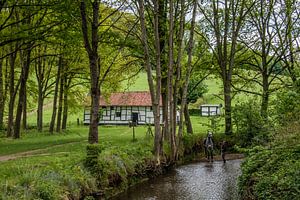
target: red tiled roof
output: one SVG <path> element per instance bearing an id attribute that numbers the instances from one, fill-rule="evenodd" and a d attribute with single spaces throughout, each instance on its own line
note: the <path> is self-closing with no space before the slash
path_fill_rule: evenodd
<path id="1" fill-rule="evenodd" d="M 140 91 L 138 92 L 125 92 L 115 93 L 111 93 L 110 97 L 107 99 L 102 96 L 100 98 L 100 103 L 99 101 L 100 106 L 152 106 L 151 97 L 150 92 L 146 91 Z M 160 100 L 160 105 L 162 105 L 161 98 Z"/>

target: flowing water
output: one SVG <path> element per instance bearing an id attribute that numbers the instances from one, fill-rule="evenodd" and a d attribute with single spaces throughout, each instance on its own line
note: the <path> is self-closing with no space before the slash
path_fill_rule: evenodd
<path id="1" fill-rule="evenodd" d="M 237 191 L 237 177 L 241 174 L 240 165 L 242 160 L 230 160 L 225 163 L 218 161 L 212 163 L 202 162 L 190 164 L 178 167 L 165 175 L 143 183 L 131 188 L 118 196 L 113 198 L 113 200 L 232 200 L 239 199 Z"/>

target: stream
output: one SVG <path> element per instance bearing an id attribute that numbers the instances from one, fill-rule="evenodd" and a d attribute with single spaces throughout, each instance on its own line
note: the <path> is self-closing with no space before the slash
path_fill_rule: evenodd
<path id="1" fill-rule="evenodd" d="M 168 173 L 162 176 L 150 180 L 133 187 L 111 199 L 114 200 L 232 200 L 239 199 L 237 188 L 237 177 L 241 174 L 240 165 L 242 161 L 241 159 L 237 160 L 230 160 L 225 163 L 221 161 L 214 161 L 213 163 L 203 162 L 194 163 L 180 166 L 172 170 Z"/>

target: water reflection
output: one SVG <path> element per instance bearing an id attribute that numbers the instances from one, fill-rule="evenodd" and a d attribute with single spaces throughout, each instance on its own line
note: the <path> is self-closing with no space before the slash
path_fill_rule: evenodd
<path id="1" fill-rule="evenodd" d="M 213 199 L 216 200 L 221 200 L 238 199 L 237 190 L 237 177 L 241 174 L 240 167 L 241 160 L 232 160 L 225 163 L 216 161 L 213 163 L 196 163 L 178 167 L 163 177 L 157 178 L 141 184 L 135 187 L 131 188 L 126 192 L 112 199 L 115 200 L 203 200 Z"/>

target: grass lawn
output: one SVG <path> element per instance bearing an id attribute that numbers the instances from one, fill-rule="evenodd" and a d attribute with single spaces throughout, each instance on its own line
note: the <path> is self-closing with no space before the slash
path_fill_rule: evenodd
<path id="1" fill-rule="evenodd" d="M 52 199 L 61 199 L 61 197 L 51 196 L 54 192 L 58 194 L 62 194 L 61 187 L 68 187 L 67 191 L 71 191 L 79 197 L 81 188 L 93 188 L 92 180 L 96 179 L 90 175 L 83 166 L 83 162 L 86 157 L 86 150 L 89 126 L 76 126 L 77 118 L 82 119 L 83 111 L 76 114 L 69 114 L 67 131 L 50 135 L 47 131 L 52 112 L 51 105 L 44 109 L 44 110 L 44 132 L 39 134 L 36 130 L 22 131 L 21 139 L 16 140 L 4 137 L 0 137 L 0 192 L 5 193 L 5 197 L 0 195 L 0 199 L 13 199 L 16 197 L 21 197 L 27 199 L 31 199 L 42 194 L 50 195 Z M 151 152 L 152 148 L 153 139 L 146 138 L 147 126 L 139 126 L 135 128 L 135 135 L 138 142 L 132 143 L 132 129 L 127 126 L 99 126 L 99 144 L 103 145 L 106 150 L 103 150 L 107 162 L 114 162 L 115 155 L 121 156 L 132 168 L 138 160 L 142 161 L 146 157 L 152 156 Z M 194 132 L 198 135 L 205 135 L 208 130 L 212 130 L 210 119 L 205 117 L 195 116 L 191 116 Z M 209 92 L 205 96 L 206 103 L 220 103 L 220 99 L 216 97 L 219 93 L 220 86 L 220 82 L 210 78 L 207 82 L 209 88 Z M 143 91 L 148 90 L 146 74 L 141 73 L 137 78 L 134 84 L 130 85 L 128 91 Z M 28 115 L 28 124 L 33 127 L 36 126 L 36 113 L 33 112 Z M 12 157 L 27 151 L 26 157 L 18 157 L 13 160 L 1 161 L 1 156 Z M 134 158 L 126 154 L 127 151 L 133 153 Z"/>
<path id="2" fill-rule="evenodd" d="M 67 147 L 70 151 L 73 151 L 72 147 L 77 148 L 76 146 L 80 144 L 84 144 L 83 146 L 87 145 L 88 131 L 88 126 L 81 126 L 75 127 L 75 126 L 68 129 L 69 130 L 59 134 L 56 133 L 52 135 L 48 133 L 38 133 L 34 131 L 30 131 L 23 135 L 21 139 L 16 140 L 8 138 L 0 138 L 0 155 L 7 155 L 12 154 L 39 149 L 43 149 L 47 148 L 48 149 L 42 152 L 56 151 L 57 152 L 60 147 L 62 151 L 66 151 Z M 125 126 L 99 126 L 99 143 L 106 142 L 112 143 L 116 145 L 126 145 L 131 143 L 132 137 L 132 128 Z M 135 128 L 136 138 L 139 140 L 144 138 L 147 128 L 143 126 L 140 126 Z M 53 149 L 48 147 L 65 144 L 62 146 L 53 148 Z"/>
<path id="3" fill-rule="evenodd" d="M 63 134 L 58 134 L 50 135 L 46 133 L 38 134 L 34 132 L 28 133 L 18 140 L 0 138 L 0 199 L 35 199 L 38 197 L 41 199 L 66 199 L 64 195 L 68 195 L 68 191 L 73 198 L 78 199 L 81 195 L 83 189 L 87 193 L 97 190 L 96 179 L 83 165 L 86 158 L 86 153 L 88 130 L 88 126 L 80 126 L 78 127 L 72 127 Z M 99 143 L 104 147 L 101 160 L 105 161 L 105 168 L 107 176 L 115 170 L 119 170 L 113 162 L 126 162 L 126 166 L 130 171 L 134 169 L 135 164 L 142 162 L 146 158 L 152 158 L 152 152 L 151 154 L 153 139 L 146 136 L 147 126 L 141 126 L 135 127 L 136 142 L 132 142 L 132 129 L 127 126 L 99 126 Z M 36 149 L 41 149 L 29 155 L 29 156 L 1 162 L 1 156 L 33 150 Z M 104 177 L 102 181 L 107 181 L 109 177 Z"/>

